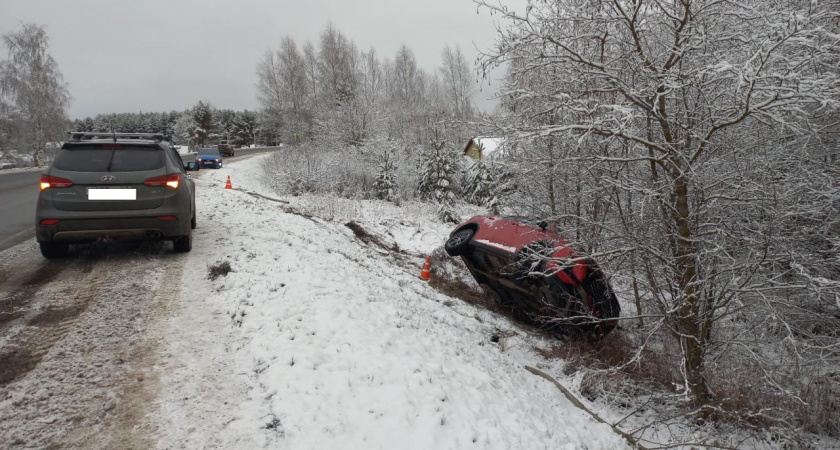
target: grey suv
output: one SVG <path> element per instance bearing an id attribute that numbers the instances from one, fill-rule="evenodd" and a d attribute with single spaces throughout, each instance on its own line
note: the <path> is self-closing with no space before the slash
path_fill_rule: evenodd
<path id="1" fill-rule="evenodd" d="M 73 139 L 63 145 L 52 164 L 40 177 L 40 192 L 36 208 L 36 235 L 42 255 L 48 259 L 66 256 L 70 244 L 94 241 L 100 239 L 160 239 L 173 241 L 174 252 L 190 252 L 192 245 L 191 230 L 196 227 L 195 184 L 186 172 L 198 170 L 196 162 L 184 164 L 177 152 L 163 141 L 163 135 L 132 133 L 91 133 L 71 132 Z"/>

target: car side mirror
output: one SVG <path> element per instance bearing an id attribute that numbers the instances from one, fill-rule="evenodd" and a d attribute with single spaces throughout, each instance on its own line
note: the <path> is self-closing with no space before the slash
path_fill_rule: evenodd
<path id="1" fill-rule="evenodd" d="M 538 225 L 543 231 L 547 231 L 548 229 L 548 222 L 544 221 L 540 221 Z"/>
<path id="2" fill-rule="evenodd" d="M 198 163 L 193 161 L 194 162 L 188 162 L 185 166 L 185 170 L 188 171 L 199 171 L 200 169 Z"/>

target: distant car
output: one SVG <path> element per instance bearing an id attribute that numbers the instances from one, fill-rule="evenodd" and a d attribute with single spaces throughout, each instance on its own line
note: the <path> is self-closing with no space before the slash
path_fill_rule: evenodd
<path id="1" fill-rule="evenodd" d="M 234 156 L 235 152 L 233 148 L 230 144 L 224 143 L 222 143 L 217 145 L 217 148 L 222 156 Z"/>
<path id="2" fill-rule="evenodd" d="M 200 167 L 209 167 L 219 169 L 223 167 L 223 158 L 220 152 L 217 148 L 200 148 L 196 154 L 196 161 Z"/>
<path id="3" fill-rule="evenodd" d="M 195 161 L 185 165 L 177 152 L 161 140 L 163 135 L 122 133 L 96 133 L 72 132 L 73 140 L 63 144 L 52 163 L 40 176 L 40 191 L 36 206 L 36 236 L 42 255 L 47 258 L 58 258 L 66 255 L 70 245 L 104 239 L 157 239 L 172 240 L 175 252 L 190 252 L 192 244 L 191 230 L 196 227 L 195 186 L 187 171 L 199 170 Z"/>
<path id="4" fill-rule="evenodd" d="M 616 327 L 620 309 L 617 299 L 604 274 L 594 260 L 572 249 L 568 241 L 556 232 L 553 223 L 522 217 L 476 216 L 456 226 L 443 246 L 450 256 L 461 256 L 476 281 L 487 286 L 497 294 L 504 305 L 519 308 L 537 321 L 551 325 L 553 333 L 559 337 L 571 331 L 598 336 L 608 333 Z"/>

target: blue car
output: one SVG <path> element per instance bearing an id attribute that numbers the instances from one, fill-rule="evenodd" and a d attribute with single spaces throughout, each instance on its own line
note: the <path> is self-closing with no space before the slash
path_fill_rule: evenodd
<path id="1" fill-rule="evenodd" d="M 201 168 L 208 167 L 219 169 L 223 166 L 223 158 L 218 149 L 216 148 L 201 148 L 196 155 L 196 161 Z"/>

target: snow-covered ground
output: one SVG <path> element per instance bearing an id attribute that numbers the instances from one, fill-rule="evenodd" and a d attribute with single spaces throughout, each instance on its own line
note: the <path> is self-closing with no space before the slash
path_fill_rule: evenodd
<path id="1" fill-rule="evenodd" d="M 435 210 L 426 204 L 405 204 L 398 208 L 386 202 L 355 202 L 336 199 L 289 199 L 315 215 L 289 213 L 289 205 L 249 194 L 246 190 L 273 197 L 262 185 L 262 157 L 251 157 L 217 171 L 205 170 L 197 177 L 199 214 L 194 247 L 187 260 L 177 309 L 167 324 L 166 364 L 159 367 L 162 389 L 158 448 L 421 449 L 585 449 L 626 448 L 625 440 L 571 404 L 553 384 L 524 370 L 526 364 L 558 376 L 563 362 L 542 360 L 532 349 L 548 343 L 513 327 L 504 318 L 443 295 L 418 277 L 425 256 L 441 245 L 452 226 L 434 222 Z M 397 252 L 361 242 L 345 224 L 350 220 L 403 251 Z M 208 265 L 228 261 L 233 271 L 215 280 L 208 279 Z M 511 335 L 494 344 L 490 339 L 493 334 Z M 228 174 L 235 190 L 223 189 Z M 609 420 L 621 417 L 600 410 Z"/>

